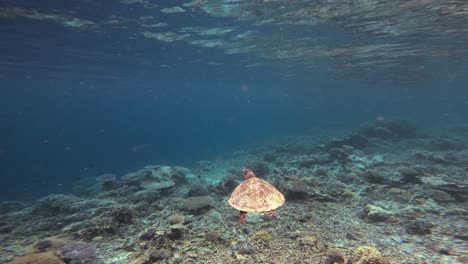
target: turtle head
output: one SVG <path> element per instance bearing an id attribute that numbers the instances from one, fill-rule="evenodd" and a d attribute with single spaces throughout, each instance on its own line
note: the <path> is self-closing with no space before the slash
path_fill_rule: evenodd
<path id="1" fill-rule="evenodd" d="M 244 168 L 242 172 L 243 172 L 245 179 L 248 179 L 256 177 L 256 176 L 250 169 Z"/>

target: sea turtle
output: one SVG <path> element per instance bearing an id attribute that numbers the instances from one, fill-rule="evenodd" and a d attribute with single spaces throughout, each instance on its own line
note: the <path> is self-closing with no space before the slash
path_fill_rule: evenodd
<path id="1" fill-rule="evenodd" d="M 247 212 L 263 212 L 270 216 L 277 217 L 280 215 L 273 210 L 281 206 L 285 203 L 285 196 L 273 186 L 267 182 L 256 177 L 256 175 L 249 169 L 244 169 L 243 173 L 246 180 L 235 188 L 228 202 L 229 205 L 240 211 L 239 224 L 242 224 L 245 220 L 247 216 Z"/>

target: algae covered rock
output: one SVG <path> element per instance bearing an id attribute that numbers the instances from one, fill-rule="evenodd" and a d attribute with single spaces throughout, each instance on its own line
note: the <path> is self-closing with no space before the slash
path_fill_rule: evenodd
<path id="1" fill-rule="evenodd" d="M 298 181 L 293 181 L 288 184 L 287 186 L 287 190 L 292 193 L 300 194 L 304 194 L 308 192 L 309 190 L 309 186 L 305 183 L 303 181 L 297 180 Z"/>
<path id="2" fill-rule="evenodd" d="M 80 242 L 71 242 L 65 244 L 59 248 L 57 250 L 56 254 L 63 260 L 67 263 L 84 263 L 92 259 L 96 256 L 96 248 L 92 244 Z"/>
<path id="3" fill-rule="evenodd" d="M 139 171 L 135 172 L 129 173 L 121 177 L 121 179 L 124 183 L 132 185 L 139 185 L 143 188 L 149 190 L 157 190 L 169 188 L 174 186 L 177 182 L 181 182 L 185 179 L 185 175 L 187 172 L 187 170 L 181 167 L 177 167 L 163 166 L 155 165 L 157 166 L 147 166 L 143 169 Z"/>
<path id="4" fill-rule="evenodd" d="M 385 182 L 386 181 L 385 176 L 380 173 L 381 172 L 376 171 L 368 170 L 370 171 L 365 171 L 362 175 L 362 177 L 366 179 L 369 183 L 377 184 L 381 184 Z"/>
<path id="5" fill-rule="evenodd" d="M 421 183 L 420 175 L 421 177 L 423 174 L 423 173 L 414 168 L 410 167 L 401 167 L 397 169 L 399 170 L 398 171 L 403 178 L 404 181 L 408 183 Z"/>
<path id="6" fill-rule="evenodd" d="M 452 202 L 456 200 L 448 193 L 440 190 L 432 189 L 427 189 L 424 194 L 426 197 L 431 198 L 436 201 L 442 203 Z"/>
<path id="7" fill-rule="evenodd" d="M 184 200 L 182 206 L 182 208 L 188 211 L 193 212 L 200 212 L 204 210 L 205 209 L 209 209 L 214 203 L 214 199 L 210 196 L 193 196 L 195 197 L 190 197 Z"/>
<path id="8" fill-rule="evenodd" d="M 309 187 L 304 181 L 300 180 L 294 180 L 286 184 L 287 196 L 290 199 L 303 199 L 307 197 L 310 188 Z"/>
<path id="9" fill-rule="evenodd" d="M 431 228 L 435 227 L 434 226 L 434 225 L 424 221 L 418 220 L 414 220 L 409 222 L 406 224 L 406 229 L 407 233 L 415 235 L 423 235 L 430 234 L 432 233 Z"/>
<path id="10" fill-rule="evenodd" d="M 168 217 L 168 220 L 171 225 L 180 224 L 184 222 L 185 221 L 185 217 L 183 215 L 179 214 L 175 213 L 177 214 L 173 214 Z"/>
<path id="11" fill-rule="evenodd" d="M 393 212 L 374 205 L 369 204 L 365 206 L 365 211 L 366 215 L 365 220 L 371 222 L 397 222 L 398 218 L 395 217 Z"/>
<path id="12" fill-rule="evenodd" d="M 464 202 L 468 201 L 468 184 L 464 183 L 459 183 L 461 184 L 452 183 L 454 184 L 447 184 L 438 186 L 438 190 L 439 189 L 449 194 L 453 197 L 459 202 Z"/>
<path id="13" fill-rule="evenodd" d="M 50 253 L 38 253 L 34 254 L 30 254 L 19 257 L 13 260 L 10 264 L 61 264 L 65 263 L 63 262 L 55 256 Z"/>
<path id="14" fill-rule="evenodd" d="M 168 180 L 161 180 L 153 178 L 151 178 L 144 180 L 141 184 L 141 185 L 144 189 L 155 190 L 163 189 L 171 187 L 175 185 L 176 184 L 172 181 Z"/>
<path id="15" fill-rule="evenodd" d="M 146 170 L 142 183 L 141 181 L 141 185 L 144 189 L 155 190 L 169 188 L 175 185 L 175 182 L 171 179 L 170 168 L 167 166 L 156 166 L 155 168 L 151 167 L 147 172 Z"/>

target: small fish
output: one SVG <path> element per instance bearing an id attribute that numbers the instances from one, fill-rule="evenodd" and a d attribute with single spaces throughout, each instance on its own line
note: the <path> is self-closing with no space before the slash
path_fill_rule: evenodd
<path id="1" fill-rule="evenodd" d="M 129 148 L 129 151 L 134 152 L 136 152 L 147 148 L 151 146 L 151 144 L 141 144 L 139 145 L 135 145 Z"/>
<path id="2" fill-rule="evenodd" d="M 89 164 L 82 169 L 85 171 L 87 171 L 95 168 L 96 167 L 95 164 L 91 163 Z"/>

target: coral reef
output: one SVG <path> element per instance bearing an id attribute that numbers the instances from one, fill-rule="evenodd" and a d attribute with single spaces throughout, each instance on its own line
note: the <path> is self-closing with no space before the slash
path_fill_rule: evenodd
<path id="1" fill-rule="evenodd" d="M 23 202 L 15 201 L 1 201 L 0 204 L 0 214 L 7 214 L 11 212 L 19 211 L 32 205 Z"/>
<path id="2" fill-rule="evenodd" d="M 58 195 L 51 195 L 43 198 L 37 202 L 33 209 L 33 213 L 48 215 L 67 214 L 71 214 L 76 213 L 84 209 L 86 206 L 87 201 L 83 199 L 74 196 L 57 194 Z"/>
<path id="3" fill-rule="evenodd" d="M 308 263 L 316 264 L 459 263 L 466 263 L 466 220 L 468 196 L 468 184 L 466 176 L 468 151 L 468 133 L 452 130 L 432 132 L 408 123 L 387 121 L 375 123 L 361 130 L 326 136 L 307 135 L 281 140 L 266 146 L 240 150 L 221 159 L 196 162 L 190 168 L 153 165 L 126 174 L 119 178 L 104 176 L 98 181 L 94 177 L 76 182 L 73 194 L 56 194 L 45 197 L 32 204 L 17 202 L 1 202 L 0 207 L 0 259 L 6 263 L 91 263 L 102 264 L 125 263 L 141 264 L 154 263 Z M 238 227 L 239 211 L 230 207 L 227 201 L 233 190 L 243 179 L 241 169 L 248 167 L 264 177 L 286 195 L 286 203 L 277 210 L 280 216 L 273 221 L 261 213 L 251 212 L 246 223 Z"/>
<path id="4" fill-rule="evenodd" d="M 109 207 L 104 210 L 98 210 L 92 218 L 83 222 L 82 228 L 75 233 L 75 234 L 80 237 L 87 240 L 91 240 L 98 236 L 109 236 L 115 234 L 120 227 L 127 224 L 131 223 L 133 216 L 133 211 L 132 209 L 122 205 L 114 205 L 116 206 Z"/>

